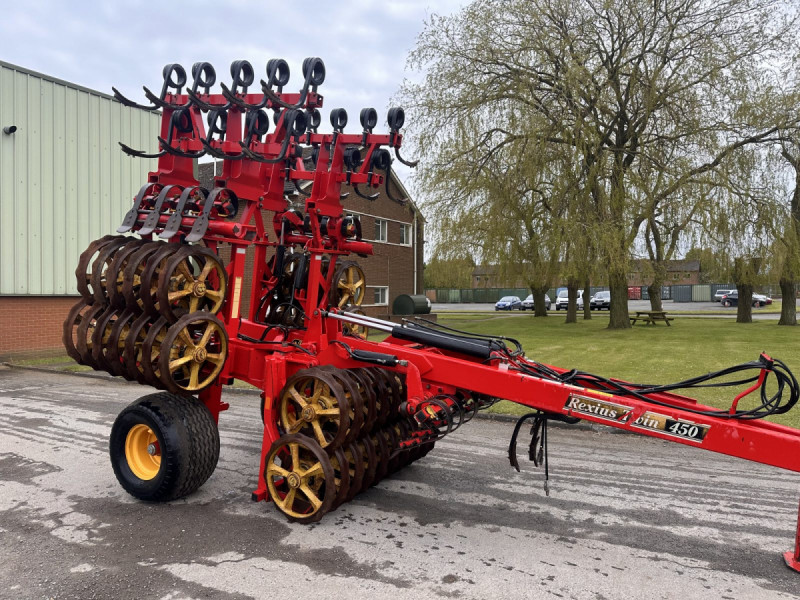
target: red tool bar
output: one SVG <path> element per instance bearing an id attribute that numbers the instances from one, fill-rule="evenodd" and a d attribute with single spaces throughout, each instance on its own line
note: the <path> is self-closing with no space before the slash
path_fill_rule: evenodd
<path id="1" fill-rule="evenodd" d="M 394 355 L 416 365 L 426 386 L 469 390 L 494 397 L 499 397 L 536 409 L 586 420 L 641 434 L 795 471 L 800 473 L 800 431 L 763 420 L 728 419 L 690 412 L 680 406 L 712 411 L 718 409 L 688 402 L 683 396 L 661 393 L 656 399 L 674 401 L 675 406 L 663 406 L 645 402 L 636 398 L 616 396 L 605 392 L 530 376 L 510 369 L 508 365 L 490 366 L 473 361 L 466 369 L 465 358 L 447 356 L 440 351 L 412 348 L 390 337 L 380 343 L 349 338 L 342 338 L 352 348 Z M 318 357 L 322 364 L 330 361 L 341 362 L 332 356 L 343 352 L 334 344 Z M 424 402 L 424 398 L 408 398 L 409 405 L 415 408 Z"/>

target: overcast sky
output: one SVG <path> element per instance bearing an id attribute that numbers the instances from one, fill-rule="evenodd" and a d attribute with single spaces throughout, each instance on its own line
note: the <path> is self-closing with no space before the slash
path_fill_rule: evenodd
<path id="1" fill-rule="evenodd" d="M 188 73 L 194 61 L 208 61 L 214 65 L 218 80 L 230 84 L 229 65 L 235 59 L 248 59 L 254 67 L 257 81 L 264 77 L 268 58 L 286 58 L 293 73 L 286 91 L 296 91 L 302 83 L 300 67 L 305 57 L 318 56 L 326 63 L 327 78 L 320 91 L 324 96 L 323 124 L 327 126 L 329 109 L 343 106 L 349 113 L 348 131 L 358 131 L 358 110 L 367 106 L 378 109 L 380 122 L 385 125 L 386 111 L 404 76 L 414 76 L 404 70 L 406 58 L 430 13 L 449 14 L 468 3 L 464 0 L 354 0 L 287 2 L 205 0 L 129 1 L 84 1 L 26 0 L 4 3 L 0 26 L 0 59 L 110 94 L 112 85 L 132 99 L 145 103 L 141 85 L 160 92 L 162 66 L 173 61 L 182 64 Z M 409 170 L 397 168 L 403 179 L 409 184 Z"/>

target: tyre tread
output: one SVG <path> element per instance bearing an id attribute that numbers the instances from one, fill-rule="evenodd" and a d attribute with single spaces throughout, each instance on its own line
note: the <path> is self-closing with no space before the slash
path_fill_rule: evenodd
<path id="1" fill-rule="evenodd" d="M 112 463 L 117 477 L 128 492 L 143 500 L 166 502 L 184 497 L 196 491 L 212 474 L 218 461 L 220 444 L 217 426 L 206 406 L 196 398 L 182 396 L 166 392 L 158 392 L 138 399 L 120 413 L 118 420 L 128 413 L 141 411 L 164 430 L 171 430 L 175 435 L 163 436 L 165 446 L 162 450 L 162 467 L 165 475 L 157 488 L 145 494 L 135 493 L 126 486 L 119 472 L 112 443 Z M 169 447 L 174 442 L 176 447 Z"/>

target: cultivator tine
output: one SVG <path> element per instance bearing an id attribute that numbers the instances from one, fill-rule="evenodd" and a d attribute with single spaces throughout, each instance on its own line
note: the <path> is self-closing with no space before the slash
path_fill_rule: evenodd
<path id="1" fill-rule="evenodd" d="M 175 186 L 169 185 L 164 187 L 156 200 L 152 209 L 145 219 L 138 232 L 142 237 L 153 233 L 158 225 L 160 217 L 169 213 L 170 203 L 174 193 L 182 190 L 181 186 Z M 165 209 L 162 214 L 162 207 Z"/>
<path id="2" fill-rule="evenodd" d="M 216 105 L 208 103 L 201 99 L 196 93 L 191 90 L 187 90 L 187 95 L 190 99 L 190 103 L 192 104 L 202 111 L 207 112 L 222 108 L 228 108 L 230 104 L 220 105 Z"/>
<path id="3" fill-rule="evenodd" d="M 210 216 L 218 197 L 227 194 L 234 195 L 231 191 L 224 188 L 215 188 L 205 200 L 200 214 L 196 216 L 195 220 L 190 232 L 186 237 L 186 242 L 195 242 L 201 240 L 207 229 Z"/>
<path id="4" fill-rule="evenodd" d="M 148 100 L 150 100 L 152 104 L 161 109 L 177 109 L 187 107 L 190 103 L 182 104 L 176 104 L 167 102 L 155 94 L 145 86 L 143 86 L 144 93 Z"/>
<path id="5" fill-rule="evenodd" d="M 169 217 L 163 230 L 157 234 L 159 238 L 166 240 L 170 239 L 176 235 L 181 227 L 183 219 L 190 205 L 195 194 L 200 193 L 203 197 L 204 202 L 208 195 L 208 191 L 198 186 L 192 186 L 184 189 L 172 213 Z"/>
<path id="6" fill-rule="evenodd" d="M 244 101 L 233 93 L 223 82 L 220 85 L 222 91 L 222 95 L 226 98 L 231 105 L 234 105 L 243 110 L 261 109 L 267 106 L 268 102 L 268 98 L 265 94 L 261 101 L 255 104 L 251 104 Z"/>
<path id="7" fill-rule="evenodd" d="M 205 151 L 187 152 L 179 149 L 173 146 L 166 140 L 159 136 L 157 138 L 162 150 L 163 151 L 174 156 L 192 159 L 196 159 L 202 157 L 205 153 Z"/>
<path id="8" fill-rule="evenodd" d="M 395 155 L 398 161 L 404 165 L 409 167 L 414 168 L 418 166 L 419 162 L 418 160 L 406 160 L 401 156 L 399 148 L 395 147 L 394 149 Z"/>
<path id="9" fill-rule="evenodd" d="M 161 187 L 156 184 L 152 184 L 148 183 L 141 187 L 134 200 L 133 206 L 126 214 L 121 225 L 117 229 L 117 233 L 125 233 L 131 230 L 135 225 L 139 216 L 139 211 L 148 192 Z"/>
<path id="10" fill-rule="evenodd" d="M 163 150 L 156 153 L 149 153 L 142 151 L 134 149 L 121 142 L 117 142 L 123 151 L 130 156 L 138 158 L 160 158 L 166 154 Z"/>
<path id="11" fill-rule="evenodd" d="M 160 108 L 157 106 L 150 106 L 139 104 L 127 98 L 120 92 L 114 87 L 112 87 L 113 94 L 116 100 L 128 107 L 135 108 L 143 110 L 152 111 L 156 111 Z"/>

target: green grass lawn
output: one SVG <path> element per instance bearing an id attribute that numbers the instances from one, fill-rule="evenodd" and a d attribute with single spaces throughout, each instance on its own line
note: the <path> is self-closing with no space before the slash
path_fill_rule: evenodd
<path id="1" fill-rule="evenodd" d="M 606 377 L 618 378 L 637 383 L 660 384 L 670 383 L 745 362 L 757 360 L 762 351 L 784 362 L 800 377 L 800 329 L 796 327 L 779 327 L 776 321 L 759 321 L 748 324 L 737 324 L 731 319 L 676 318 L 671 327 L 660 324 L 654 326 L 638 325 L 626 330 L 607 330 L 608 317 L 584 321 L 581 317 L 576 324 L 566 324 L 563 316 L 534 317 L 500 316 L 490 313 L 479 316 L 447 315 L 439 313 L 439 323 L 478 333 L 515 337 L 521 342 L 528 358 L 563 368 L 574 368 Z M 706 390 L 693 390 L 686 394 L 715 407 L 728 408 L 736 393 L 732 387 Z M 785 415 L 776 417 L 774 421 L 800 428 L 800 402 L 794 409 Z M 528 412 L 529 408 L 503 401 L 492 408 L 493 412 L 517 414 Z M 739 408 L 751 407 L 753 403 L 742 400 Z"/>

